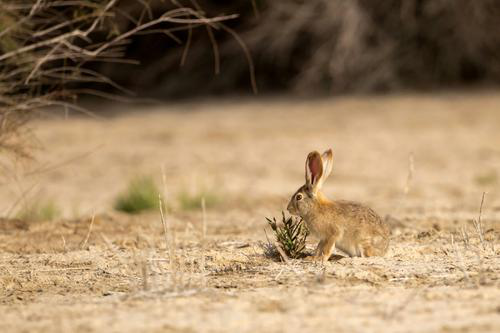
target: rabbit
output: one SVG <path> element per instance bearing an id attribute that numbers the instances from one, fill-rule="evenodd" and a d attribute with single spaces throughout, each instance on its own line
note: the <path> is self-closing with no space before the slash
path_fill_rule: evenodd
<path id="1" fill-rule="evenodd" d="M 381 217 L 370 208 L 354 202 L 337 200 L 333 201 L 327 199 L 321 191 L 322 185 L 332 171 L 333 157 L 332 149 L 328 149 L 321 155 L 316 151 L 309 153 L 306 160 L 305 169 L 305 184 L 297 190 L 291 198 L 287 208 L 288 212 L 293 215 L 300 216 L 305 222 L 311 233 L 316 235 L 320 240 L 314 255 L 308 258 L 324 262 L 328 261 L 334 247 L 339 249 L 351 257 L 358 256 L 364 257 L 373 256 L 382 256 L 386 254 L 389 244 L 390 228 L 381 218 Z"/>

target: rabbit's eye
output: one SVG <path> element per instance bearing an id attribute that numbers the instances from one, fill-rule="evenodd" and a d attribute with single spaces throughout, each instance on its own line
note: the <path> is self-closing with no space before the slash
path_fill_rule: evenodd
<path id="1" fill-rule="evenodd" d="M 298 193 L 296 196 L 296 200 L 298 201 L 302 200 L 303 196 L 301 193 Z"/>

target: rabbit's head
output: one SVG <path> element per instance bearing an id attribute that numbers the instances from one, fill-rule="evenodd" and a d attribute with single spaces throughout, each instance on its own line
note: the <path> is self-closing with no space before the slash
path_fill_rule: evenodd
<path id="1" fill-rule="evenodd" d="M 326 179 L 330 174 L 332 170 L 333 158 L 333 154 L 331 148 L 321 155 L 316 150 L 308 154 L 305 165 L 305 184 L 297 190 L 291 198 L 287 207 L 288 212 L 293 215 L 297 215 L 304 218 L 316 209 L 316 208 L 320 202 L 326 200 L 321 192 L 322 185 Z"/>

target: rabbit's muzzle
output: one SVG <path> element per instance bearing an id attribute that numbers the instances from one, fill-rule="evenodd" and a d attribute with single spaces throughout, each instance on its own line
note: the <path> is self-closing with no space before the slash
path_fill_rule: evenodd
<path id="1" fill-rule="evenodd" d="M 288 212 L 293 215 L 297 215 L 298 213 L 296 208 L 292 200 L 288 203 L 287 210 Z"/>

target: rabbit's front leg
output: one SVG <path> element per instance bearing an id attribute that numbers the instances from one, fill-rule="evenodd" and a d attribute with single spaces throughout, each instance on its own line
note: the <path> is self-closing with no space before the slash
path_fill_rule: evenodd
<path id="1" fill-rule="evenodd" d="M 321 259 L 321 255 L 324 242 L 324 240 L 320 240 L 313 254 L 306 257 L 305 260 L 310 261 L 316 261 Z"/>
<path id="2" fill-rule="evenodd" d="M 325 241 L 326 240 L 320 240 L 316 248 L 313 256 L 317 258 L 319 258 L 321 255 L 322 251 Z"/>
<path id="3" fill-rule="evenodd" d="M 331 255 L 336 242 L 339 236 L 335 235 L 330 236 L 330 237 L 323 241 L 322 245 L 321 250 L 318 254 L 318 259 L 321 259 L 322 263 L 326 263 L 329 259 Z"/>

